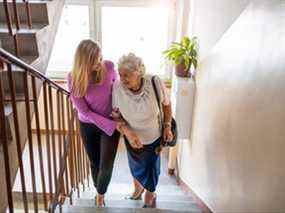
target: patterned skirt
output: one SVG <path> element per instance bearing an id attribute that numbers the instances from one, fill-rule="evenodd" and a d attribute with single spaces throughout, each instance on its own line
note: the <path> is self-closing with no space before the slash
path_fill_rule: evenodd
<path id="1" fill-rule="evenodd" d="M 151 144 L 147 145 L 146 145 L 141 149 L 133 149 L 126 138 L 125 137 L 125 142 L 130 170 L 133 177 L 147 190 L 151 192 L 155 192 L 157 186 L 160 173 L 160 155 L 156 154 L 154 149 L 160 145 L 161 138 L 158 139 Z"/>

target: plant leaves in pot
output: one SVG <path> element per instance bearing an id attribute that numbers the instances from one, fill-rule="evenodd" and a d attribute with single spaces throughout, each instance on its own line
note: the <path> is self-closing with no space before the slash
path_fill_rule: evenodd
<path id="1" fill-rule="evenodd" d="M 198 46 L 197 37 L 190 38 L 186 36 L 182 38 L 181 42 L 172 42 L 172 43 L 168 49 L 163 52 L 163 54 L 166 60 L 175 64 L 175 72 L 177 76 L 191 78 L 192 76 L 191 70 L 192 68 L 196 69 L 197 67 L 197 58 Z"/>

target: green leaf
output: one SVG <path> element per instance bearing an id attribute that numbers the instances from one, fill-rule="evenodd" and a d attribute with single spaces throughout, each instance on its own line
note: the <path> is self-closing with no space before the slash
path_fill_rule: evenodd
<path id="1" fill-rule="evenodd" d="M 186 70 L 188 70 L 188 69 L 190 62 L 190 58 L 188 56 L 184 55 L 183 57 Z"/>
<path id="2" fill-rule="evenodd" d="M 181 40 L 182 46 L 187 48 L 190 43 L 190 39 L 189 38 L 185 36 L 184 38 L 183 36 L 182 42 Z"/>
<path id="3" fill-rule="evenodd" d="M 194 49 L 191 53 L 191 57 L 194 58 L 198 57 L 197 56 L 197 51 Z"/>
<path id="4" fill-rule="evenodd" d="M 174 47 L 178 47 L 179 48 L 183 47 L 183 44 L 176 42 L 172 42 L 172 46 Z"/>
<path id="5" fill-rule="evenodd" d="M 176 58 L 174 61 L 176 65 L 180 64 L 181 62 L 181 58 Z"/>
<path id="6" fill-rule="evenodd" d="M 197 60 L 198 52 L 198 44 L 197 37 L 190 38 L 186 36 L 184 37 L 183 37 L 180 43 L 178 42 L 172 42 L 172 43 L 168 49 L 162 52 L 163 55 L 165 59 L 176 64 L 180 64 L 183 61 L 185 64 L 186 68 L 190 68 L 193 64 L 196 70 L 198 64 Z"/>

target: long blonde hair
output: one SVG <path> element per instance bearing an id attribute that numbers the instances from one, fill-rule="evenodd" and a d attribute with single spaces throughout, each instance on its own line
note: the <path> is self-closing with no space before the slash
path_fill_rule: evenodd
<path id="1" fill-rule="evenodd" d="M 94 70 L 94 65 L 98 65 L 98 61 L 100 56 L 101 56 L 101 49 L 98 43 L 92 40 L 88 39 L 86 40 L 82 40 L 78 46 L 75 54 L 73 66 L 71 74 L 72 80 L 72 92 L 74 96 L 78 97 L 82 97 L 86 95 L 87 91 L 88 85 L 91 79 L 94 80 L 94 84 L 100 84 L 103 78 L 103 71 L 102 69 L 98 69 Z"/>

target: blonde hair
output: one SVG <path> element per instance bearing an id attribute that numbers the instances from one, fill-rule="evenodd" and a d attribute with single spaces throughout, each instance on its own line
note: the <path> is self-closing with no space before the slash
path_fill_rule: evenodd
<path id="1" fill-rule="evenodd" d="M 74 96 L 78 97 L 82 97 L 86 95 L 88 85 L 92 76 L 92 80 L 94 80 L 94 84 L 100 84 L 102 80 L 103 76 L 103 74 L 102 69 L 94 70 L 93 71 L 94 65 L 99 62 L 98 61 L 100 55 L 101 49 L 98 43 L 92 40 L 88 39 L 86 40 L 82 40 L 78 46 L 75 53 L 74 61 L 72 70 L 71 74 L 72 80 L 72 92 Z"/>
<path id="2" fill-rule="evenodd" d="M 130 53 L 127 55 L 123 55 L 119 60 L 118 65 L 118 69 L 125 69 L 130 72 L 137 71 L 143 76 L 145 75 L 145 66 L 142 59 L 134 54 L 135 53 Z"/>

